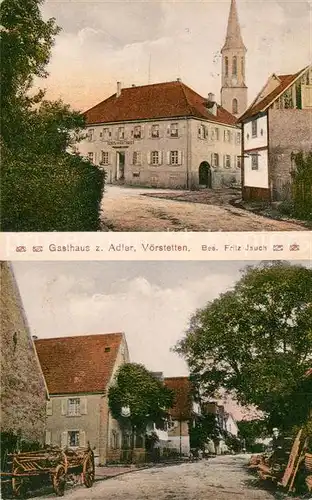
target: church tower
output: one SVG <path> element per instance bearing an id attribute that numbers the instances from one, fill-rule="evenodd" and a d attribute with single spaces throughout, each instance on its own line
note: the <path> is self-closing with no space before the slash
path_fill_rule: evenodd
<path id="1" fill-rule="evenodd" d="M 247 87 L 245 83 L 245 58 L 247 50 L 242 39 L 236 5 L 236 0 L 231 0 L 230 10 L 225 43 L 221 51 L 222 57 L 222 77 L 221 100 L 221 105 L 232 114 L 238 117 L 247 109 Z"/>

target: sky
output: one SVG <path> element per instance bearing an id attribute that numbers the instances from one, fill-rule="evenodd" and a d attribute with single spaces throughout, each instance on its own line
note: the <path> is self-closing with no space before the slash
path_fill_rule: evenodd
<path id="1" fill-rule="evenodd" d="M 231 288 L 240 277 L 243 269 L 258 262 L 229 261 L 223 262 L 200 261 L 170 262 L 163 261 L 85 262 L 15 262 L 13 267 L 32 335 L 42 338 L 117 332 L 125 332 L 131 361 L 144 364 L 151 371 L 163 372 L 165 377 L 176 376 L 188 376 L 188 370 L 184 360 L 170 350 L 183 337 L 190 317 L 196 310 Z M 231 401 L 228 408 L 235 414 L 241 416 L 241 410 Z M 312 263 L 299 263 L 311 267 Z"/>
<path id="2" fill-rule="evenodd" d="M 211 1 L 207 0 L 168 0 L 164 1 L 146 0 L 97 0 L 46 0 L 42 8 L 43 18 L 55 17 L 62 31 L 57 37 L 48 69 L 51 75 L 39 84 L 47 89 L 47 97 L 52 99 L 61 98 L 76 109 L 85 110 L 103 100 L 116 91 L 116 82 L 121 81 L 123 86 L 140 85 L 180 79 L 205 97 L 210 91 L 218 97 L 220 93 L 220 51 L 225 39 L 230 0 Z M 249 91 L 249 103 L 263 86 L 268 76 L 274 72 L 282 74 L 297 72 L 312 61 L 312 0 L 236 0 L 243 39 L 247 48 L 246 81 Z"/>

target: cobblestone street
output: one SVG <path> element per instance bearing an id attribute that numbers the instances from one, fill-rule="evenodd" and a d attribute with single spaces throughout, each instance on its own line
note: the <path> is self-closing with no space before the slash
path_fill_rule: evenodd
<path id="1" fill-rule="evenodd" d="M 305 230 L 302 226 L 292 222 L 273 220 L 233 206 L 229 204 L 227 199 L 218 201 L 212 191 L 210 204 L 196 203 L 166 199 L 162 197 L 170 195 L 170 191 L 158 189 L 130 188 L 110 185 L 106 187 L 102 203 L 102 212 L 101 219 L 104 231 L 154 232 L 159 231 L 285 231 Z M 177 193 L 187 196 L 190 192 L 182 192 Z"/>
<path id="2" fill-rule="evenodd" d="M 222 456 L 197 462 L 161 467 L 155 467 L 118 476 L 112 479 L 97 481 L 91 489 L 81 486 L 65 492 L 65 498 L 69 500 L 100 500 L 104 499 L 117 500 L 217 500 L 273 500 L 274 496 L 266 491 L 253 486 L 254 479 L 247 471 L 245 466 L 249 457 L 236 455 L 238 456 Z M 39 497 L 43 500 L 47 500 L 55 496 L 52 494 L 45 497 Z"/>

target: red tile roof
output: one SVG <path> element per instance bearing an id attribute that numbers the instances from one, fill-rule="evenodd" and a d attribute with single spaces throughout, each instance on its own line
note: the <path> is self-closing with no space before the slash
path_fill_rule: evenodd
<path id="1" fill-rule="evenodd" d="M 241 122 L 261 112 L 266 110 L 286 89 L 294 83 L 296 79 L 308 69 L 308 66 L 295 74 L 289 75 L 276 75 L 279 80 L 280 80 L 280 84 L 270 93 L 261 100 L 257 102 L 259 95 L 260 97 L 261 91 L 257 97 L 251 105 L 245 112 L 240 118 L 239 116 L 238 122 Z"/>
<path id="2" fill-rule="evenodd" d="M 88 392 L 104 392 L 110 379 L 119 347 L 123 339 L 123 333 L 112 333 L 106 334 L 65 337 L 35 340 L 35 345 L 48 388 L 51 395 L 56 394 L 83 393 Z"/>
<path id="3" fill-rule="evenodd" d="M 216 116 L 209 112 L 206 107 L 207 99 L 201 96 L 189 87 L 178 81 L 141 86 L 127 88 L 123 88 L 119 97 L 115 94 L 88 110 L 84 113 L 88 125 L 103 123 L 111 123 L 125 121 L 148 120 L 153 119 L 187 117 L 195 117 L 228 125 L 235 125 L 237 119 L 218 104 Z"/>
<path id="4" fill-rule="evenodd" d="M 189 378 L 185 377 L 172 377 L 170 378 L 165 378 L 164 383 L 168 388 L 173 390 L 175 395 L 174 403 L 173 407 L 169 412 L 173 419 L 178 419 L 187 420 L 191 418 L 192 410 L 192 400 L 191 389 L 192 387 Z"/>

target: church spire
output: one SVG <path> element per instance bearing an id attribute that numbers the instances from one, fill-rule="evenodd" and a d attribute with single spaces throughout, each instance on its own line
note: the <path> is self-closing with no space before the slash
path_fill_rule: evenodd
<path id="1" fill-rule="evenodd" d="M 224 46 L 223 45 L 222 51 L 226 49 L 242 49 L 246 50 L 243 41 L 241 34 L 240 26 L 237 11 L 236 2 L 235 0 L 231 0 L 231 4 L 230 9 L 228 21 L 226 38 Z"/>

